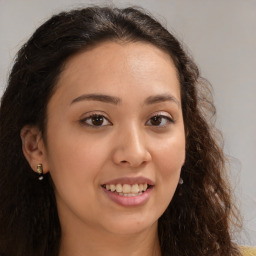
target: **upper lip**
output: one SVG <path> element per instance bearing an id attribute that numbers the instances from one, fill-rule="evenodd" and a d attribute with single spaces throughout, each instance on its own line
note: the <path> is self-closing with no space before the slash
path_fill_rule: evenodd
<path id="1" fill-rule="evenodd" d="M 127 177 L 117 178 L 106 182 L 101 185 L 114 184 L 131 184 L 129 185 L 136 184 L 145 184 L 145 183 L 149 185 L 154 185 L 154 182 L 148 178 L 141 176 L 137 177 Z"/>

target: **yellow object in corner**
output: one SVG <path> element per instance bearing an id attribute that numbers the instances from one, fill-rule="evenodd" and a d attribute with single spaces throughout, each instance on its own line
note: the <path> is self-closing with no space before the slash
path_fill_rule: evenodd
<path id="1" fill-rule="evenodd" d="M 242 246 L 240 247 L 241 249 L 242 255 L 245 256 L 256 256 L 256 247 L 252 247 Z"/>

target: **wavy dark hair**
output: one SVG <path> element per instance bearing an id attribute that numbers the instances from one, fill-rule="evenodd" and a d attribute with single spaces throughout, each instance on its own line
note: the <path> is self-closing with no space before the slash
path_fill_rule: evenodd
<path id="1" fill-rule="evenodd" d="M 46 141 L 47 115 L 47 104 L 55 90 L 55 86 L 66 62 L 71 56 L 105 41 L 132 42 L 142 41 L 152 44 L 170 55 L 176 67 L 180 83 L 182 106 L 186 135 L 186 158 L 181 174 L 184 181 L 184 185 L 179 185 L 170 204 L 159 220 L 158 231 L 162 255 L 191 256 L 218 256 L 222 255 L 231 256 L 240 255 L 239 249 L 231 240 L 230 224 L 233 214 L 230 192 L 225 176 L 225 159 L 221 146 L 217 143 L 215 131 L 207 117 L 209 113 L 214 116 L 215 110 L 211 100 L 203 96 L 208 94 L 208 85 L 200 76 L 198 68 L 190 57 L 186 54 L 178 40 L 164 28 L 161 24 L 140 8 L 118 8 L 93 6 L 88 8 L 72 10 L 54 16 L 37 29 L 33 35 L 18 53 L 12 70 L 9 77 L 8 85 L 2 98 L 0 112 L 0 253 L 6 256 L 58 256 L 61 231 L 51 177 L 48 173 L 43 181 L 37 181 L 37 175 L 32 171 L 23 154 L 20 132 L 25 125 L 34 125 L 39 127 Z"/>

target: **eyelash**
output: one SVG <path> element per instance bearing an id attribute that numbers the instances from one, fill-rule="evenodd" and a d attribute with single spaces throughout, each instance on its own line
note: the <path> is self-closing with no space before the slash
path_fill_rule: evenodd
<path id="1" fill-rule="evenodd" d="M 157 114 L 152 116 L 151 116 L 149 120 L 145 123 L 147 124 L 151 119 L 151 122 L 153 118 L 160 118 L 165 120 L 166 121 L 165 124 L 161 125 L 155 125 L 157 126 L 151 125 L 151 126 L 160 128 L 164 128 L 168 126 L 169 124 L 174 123 L 174 120 L 169 116 L 161 114 Z"/>
<path id="2" fill-rule="evenodd" d="M 100 127 L 112 125 L 112 124 L 104 115 L 100 114 L 93 113 L 86 117 L 81 120 L 80 121 L 81 124 L 94 128 L 100 128 Z M 109 124 L 106 125 L 95 125 L 91 122 L 93 122 L 92 118 L 102 118 L 103 120 L 103 124 L 107 121 Z M 90 120 L 90 124 L 89 125 L 88 120 Z"/>
<path id="3" fill-rule="evenodd" d="M 94 113 L 80 120 L 80 123 L 84 125 L 88 126 L 92 128 L 101 128 L 101 127 L 113 125 L 109 120 L 109 119 L 104 116 L 105 115 L 99 114 Z M 168 126 L 169 124 L 174 123 L 174 120 L 170 117 L 166 115 L 161 114 L 157 114 L 152 116 L 151 116 L 147 122 L 146 123 L 147 126 L 157 127 L 160 128 L 164 128 Z M 162 125 L 149 125 L 147 124 L 151 121 L 152 123 L 153 118 L 161 118 L 161 123 L 163 118 L 165 121 L 166 122 Z M 93 118 L 100 118 L 100 121 L 104 122 L 99 125 L 97 125 L 93 124 Z M 105 121 L 109 123 L 104 125 Z M 90 120 L 90 123 L 88 123 L 88 120 Z"/>

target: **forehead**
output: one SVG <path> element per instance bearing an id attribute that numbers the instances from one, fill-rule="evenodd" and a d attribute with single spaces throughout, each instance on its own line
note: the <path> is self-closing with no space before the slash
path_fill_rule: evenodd
<path id="1" fill-rule="evenodd" d="M 120 42 L 104 42 L 90 49 L 88 49 L 73 56 L 68 60 L 63 70 L 57 85 L 57 94 L 67 94 L 68 97 L 75 97 L 85 92 L 94 93 L 98 92 L 116 95 L 125 97 L 127 90 L 135 90 L 144 89 L 145 93 L 165 93 L 165 90 L 175 89 L 175 93 L 179 95 L 179 83 L 176 69 L 171 58 L 168 54 L 156 47 L 148 43 L 140 42 L 121 43 Z"/>

